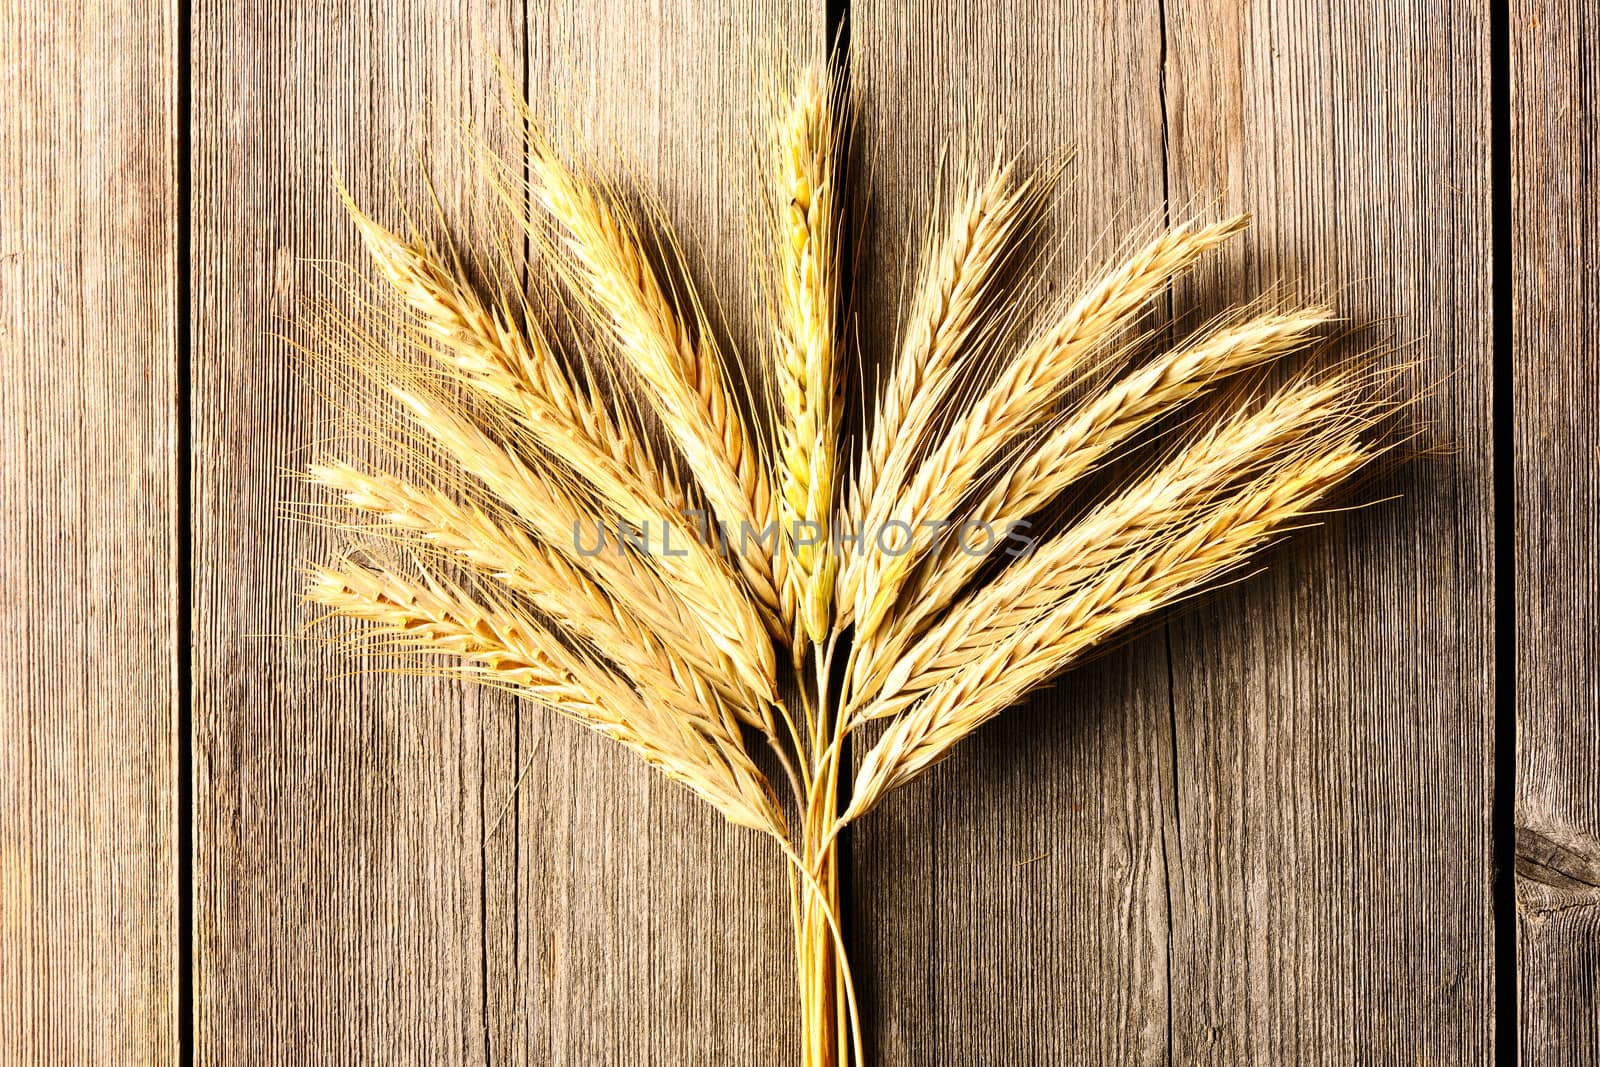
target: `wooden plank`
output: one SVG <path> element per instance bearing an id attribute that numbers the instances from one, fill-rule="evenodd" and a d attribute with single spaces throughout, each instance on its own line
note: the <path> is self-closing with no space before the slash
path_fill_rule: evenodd
<path id="1" fill-rule="evenodd" d="M 8 636 L 0 664 L 0 1059 L 12 1064 L 175 1063 L 177 1055 L 175 809 L 175 391 L 177 360 L 175 304 L 175 7 L 159 1 L 41 12 L 9 4 L 0 15 L 0 84 L 7 103 L 0 135 L 0 516 L 0 631 Z"/>
<path id="2" fill-rule="evenodd" d="M 236 1063 L 275 1049 L 340 1049 L 340 1061 L 685 1062 L 698 1056 L 760 1063 L 793 1058 L 792 963 L 782 868 L 774 851 L 740 832 L 600 738 L 531 710 L 447 686 L 385 677 L 335 678 L 345 665 L 315 645 L 249 635 L 292 631 L 305 616 L 294 602 L 296 564 L 329 548 L 319 532 L 280 523 L 274 469 L 301 461 L 325 410 L 293 375 L 285 347 L 265 336 L 267 311 L 286 312 L 307 276 L 302 257 L 356 258 L 355 244 L 325 181 L 332 164 L 366 201 L 387 202 L 390 159 L 409 149 L 420 116 L 434 178 L 460 210 L 461 159 L 442 133 L 459 112 L 490 117 L 491 76 L 479 35 L 525 76 L 540 109 L 579 121 L 603 157 L 617 144 L 678 225 L 702 275 L 718 283 L 736 340 L 753 340 L 739 200 L 726 195 L 740 111 L 748 105 L 757 45 L 785 35 L 821 45 L 821 10 L 807 5 L 750 4 L 708 19 L 691 4 L 670 5 L 641 18 L 630 5 L 531 6 L 526 22 L 471 5 L 444 14 L 427 5 L 385 3 L 331 20 L 248 9 L 196 18 L 196 603 L 205 638 L 196 655 L 198 1002 L 201 1056 Z M 420 192 L 415 168 L 401 167 L 400 196 Z"/>
<path id="3" fill-rule="evenodd" d="M 1513 391 L 1514 419 L 1517 766 L 1515 794 L 1520 1046 L 1524 1063 L 1578 1064 L 1600 1060 L 1600 752 L 1600 622 L 1594 593 L 1600 581 L 1600 434 L 1594 418 L 1600 399 L 1596 330 L 1600 323 L 1600 289 L 1593 268 L 1600 214 L 1592 184 L 1600 170 L 1596 83 L 1600 68 L 1589 44 L 1600 31 L 1600 16 L 1591 4 L 1521 0 L 1510 5 Z"/>
<path id="4" fill-rule="evenodd" d="M 1172 842 L 1174 1058 L 1187 1061 L 1488 1063 L 1492 1053 L 1494 952 L 1490 890 L 1493 724 L 1490 188 L 1487 15 L 1478 10 L 1403 3 L 1245 6 L 1210 0 L 1177 0 L 1167 5 L 1170 203 L 1211 202 L 1255 214 L 1252 239 L 1178 293 L 1179 310 L 1245 299 L 1273 287 L 1332 298 L 1357 331 L 1345 351 L 1388 338 L 1409 345 L 1434 389 L 1415 417 L 1449 454 L 1412 463 L 1363 487 L 1365 497 L 1398 499 L 1339 518 L 1276 556 L 1270 574 L 1226 594 L 1171 627 L 1178 807 Z"/>
<path id="5" fill-rule="evenodd" d="M 282 473 L 308 462 L 328 431 L 327 381 L 304 381 L 288 346 L 275 337 L 306 299 L 328 291 L 306 260 L 360 261 L 359 244 L 329 181 L 336 168 L 358 199 L 394 224 L 401 205 L 424 207 L 421 166 L 437 181 L 447 210 L 463 207 L 465 155 L 455 131 L 461 116 L 491 116 L 500 99 L 489 51 L 521 65 L 521 9 L 469 0 L 445 4 L 378 0 L 312 9 L 258 3 L 196 6 L 193 30 L 193 436 L 195 987 L 197 1063 L 485 1063 L 491 1054 L 491 1011 L 503 1005 L 501 959 L 509 878 L 503 833 L 485 842 L 515 778 L 515 712 L 509 701 L 445 684 L 366 673 L 342 655 L 294 636 L 311 614 L 297 603 L 301 564 L 335 551 L 328 534 L 282 517 L 284 502 L 307 499 Z"/>
<path id="6" fill-rule="evenodd" d="M 1169 813 L 1168 667 L 1159 633 L 1095 664 L 969 739 L 932 777 L 899 793 L 857 827 L 851 841 L 854 959 L 864 988 L 869 1054 L 886 1063 L 1167 1063 L 1167 908 L 1163 845 Z M 1035 166 L 1068 145 L 1079 153 L 1049 219 L 1048 241 L 1065 249 L 1061 274 L 1162 209 L 1161 27 L 1157 5 L 1020 3 L 1001 7 L 922 0 L 909 5 L 867 4 L 853 8 L 852 71 L 863 93 L 862 131 L 875 164 L 869 249 L 859 290 L 869 351 L 891 346 L 902 277 L 924 225 L 941 147 L 991 154 L 1002 140 Z"/>
<path id="7" fill-rule="evenodd" d="M 512 1013 L 528 1031 L 511 1045 L 535 1062 L 582 1065 L 691 1062 L 786 1063 L 798 1057 L 792 943 L 782 859 L 770 843 L 728 826 L 695 799 L 607 741 L 528 711 L 521 717 L 522 753 L 531 770 L 517 797 L 520 996 Z M 736 352 L 758 359 L 753 275 L 746 261 L 745 143 L 766 51 L 782 42 L 799 56 L 823 54 L 823 5 L 799 0 L 739 0 L 710 11 L 682 0 L 653 6 L 646 16 L 626 0 L 604 0 L 586 5 L 530 8 L 528 85 L 532 99 L 545 115 L 570 116 L 582 128 L 571 140 L 605 172 L 630 175 L 654 196 L 682 239 L 697 281 L 720 302 Z"/>
<path id="8" fill-rule="evenodd" d="M 1256 235 L 1174 298 L 1180 323 L 1282 281 L 1339 295 L 1340 307 L 1358 323 L 1400 314 L 1402 338 L 1425 337 L 1429 374 L 1449 377 L 1421 413 L 1457 450 L 1382 480 L 1369 493 L 1404 492 L 1405 500 L 1346 518 L 1277 557 L 1273 572 L 1067 681 L 970 743 L 921 793 L 898 798 L 858 832 L 854 856 L 862 966 L 870 971 L 876 1047 L 887 1059 L 1271 1062 L 1363 1058 L 1482 1063 L 1492 1035 L 1488 809 L 1491 741 L 1489 339 L 1486 29 L 1480 20 L 1388 6 L 1373 15 L 1311 3 L 1254 8 L 1182 1 L 1132 14 L 1121 5 L 1073 14 L 1026 4 L 994 16 L 928 0 L 903 19 L 874 8 L 857 21 L 853 45 L 881 166 L 879 196 L 892 255 L 917 225 L 890 212 L 926 200 L 931 130 L 986 140 L 997 130 L 1037 151 L 1076 141 L 1081 156 L 1068 197 L 1068 262 L 1094 247 L 1081 233 L 1124 229 L 1169 203 L 1255 211 Z"/>

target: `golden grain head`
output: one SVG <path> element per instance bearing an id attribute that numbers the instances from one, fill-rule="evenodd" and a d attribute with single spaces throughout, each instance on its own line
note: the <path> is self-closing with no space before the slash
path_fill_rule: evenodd
<path id="1" fill-rule="evenodd" d="M 777 287 L 774 311 L 777 412 L 777 513 L 784 556 L 782 602 L 785 619 L 798 637 L 819 643 L 831 628 L 835 554 L 831 537 L 841 418 L 840 359 L 841 205 L 837 186 L 842 150 L 831 88 L 815 75 L 803 78 L 786 103 L 776 131 L 770 206 L 772 264 L 767 271 Z"/>
<path id="2" fill-rule="evenodd" d="M 857 360 L 845 294 L 847 122 L 835 78 L 811 68 L 785 88 L 759 159 L 767 225 L 758 241 L 766 295 L 770 430 L 749 420 L 762 404 L 745 395 L 661 218 L 567 160 L 523 105 L 527 165 L 486 159 L 488 178 L 556 298 L 535 304 L 514 286 L 482 287 L 473 268 L 408 226 L 405 237 L 368 216 L 340 189 L 390 303 L 324 304 L 310 343 L 344 385 L 374 385 L 388 407 L 362 437 L 385 444 L 400 470 L 332 455 L 307 472 L 329 499 L 306 515 L 372 547 L 311 571 L 306 599 L 356 624 L 355 648 L 403 657 L 410 667 L 510 690 L 613 738 L 739 825 L 771 835 L 789 864 L 809 1055 L 833 1063 L 858 1029 L 838 921 L 837 834 L 993 717 L 1161 610 L 1232 574 L 1289 531 L 1309 523 L 1339 485 L 1390 448 L 1385 426 L 1398 409 L 1391 373 L 1357 368 L 1277 370 L 1323 335 L 1333 314 L 1323 306 L 1239 309 L 1163 348 L 1143 315 L 1177 278 L 1244 229 L 1245 219 L 1185 222 L 1142 243 L 1023 329 L 1028 301 L 1005 271 L 1050 184 L 1001 152 L 962 173 L 914 268 L 905 324 L 870 397 L 870 432 L 851 444 L 844 369 Z M 1074 506 L 1030 552 L 1014 559 L 927 531 L 973 525 L 991 531 L 1050 513 L 1066 499 Z M 849 775 L 845 740 L 873 720 L 884 728 Z M 781 803 L 750 749 L 769 748 L 789 794 Z"/>
<path id="3" fill-rule="evenodd" d="M 438 455 L 426 485 L 332 460 L 310 472 L 352 511 L 346 529 L 405 540 L 494 590 L 493 604 L 522 605 L 581 644 L 659 712 L 683 720 L 756 730 L 775 749 L 801 798 L 818 789 L 845 733 L 867 718 L 894 718 L 904 765 L 875 758 L 874 796 L 924 762 L 931 742 L 905 723 L 981 687 L 970 674 L 1019 635 L 1056 620 L 1109 573 L 1134 575 L 1177 542 L 1235 560 L 1262 538 L 1240 538 L 1213 513 L 1238 483 L 1337 446 L 1357 456 L 1378 408 L 1362 398 L 1359 376 L 1298 383 L 1207 433 L 1189 433 L 1164 464 L 974 591 L 987 556 L 913 536 L 906 551 L 886 551 L 873 531 L 962 521 L 993 527 L 1034 515 L 1202 395 L 1307 345 L 1331 314 L 1319 307 L 1233 316 L 1120 375 L 1103 373 L 1125 358 L 1135 317 L 1180 274 L 1244 228 L 1244 219 L 1185 223 L 1148 241 L 1089 282 L 1008 358 L 975 358 L 982 324 L 1007 314 L 1001 266 L 1042 183 L 1002 156 L 964 176 L 945 222 L 924 246 L 902 342 L 873 402 L 877 414 L 847 495 L 860 541 L 833 545 L 842 416 L 843 136 L 834 83 L 815 71 L 797 78 L 776 119 L 768 174 L 776 428 L 772 467 L 748 428 L 698 301 L 669 298 L 640 223 L 614 190 L 567 165 L 535 125 L 528 141 L 529 192 L 544 216 L 518 215 L 573 298 L 563 306 L 588 322 L 573 332 L 531 321 L 526 302 L 481 293 L 462 266 L 415 233 L 404 239 L 345 201 L 375 265 L 408 320 L 398 336 L 435 364 L 435 375 L 376 375 Z M 671 439 L 663 447 L 575 367 L 598 356 L 620 362 L 655 406 Z M 844 641 L 843 707 L 829 711 L 830 686 L 814 685 L 792 709 L 778 697 L 777 663 L 811 647 L 820 666 Z M 1227 568 L 1183 566 L 1182 581 L 1093 615 L 1095 642 L 1135 604 L 1160 605 Z M 680 455 L 717 522 L 697 527 L 662 447 Z M 968 702 L 964 723 L 991 713 L 1028 673 L 1000 665 L 1007 682 Z M 549 337 L 610 337 L 609 355 L 564 356 Z M 613 525 L 620 545 L 596 555 L 581 546 L 583 524 Z M 328 339 L 337 352 L 372 352 L 378 334 Z M 1292 495 L 1288 509 L 1261 519 L 1274 530 L 1302 513 L 1307 499 Z M 769 536 L 767 517 L 821 536 Z M 1063 633 L 1055 646 L 1077 649 L 1087 631 Z M 358 331 L 360 316 L 330 320 Z M 758 532 L 725 542 L 731 528 Z"/>

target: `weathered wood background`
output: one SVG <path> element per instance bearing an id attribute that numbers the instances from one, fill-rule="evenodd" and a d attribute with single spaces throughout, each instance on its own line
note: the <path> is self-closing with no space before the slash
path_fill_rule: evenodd
<path id="1" fill-rule="evenodd" d="M 496 112 L 495 53 L 534 96 L 592 124 L 587 142 L 657 190 L 742 341 L 753 341 L 737 158 L 767 49 L 777 44 L 821 55 L 838 12 L 804 1 L 523 3 L 387 0 L 319 5 L 95 3 L 48 12 L 11 0 L 0 11 L 5 124 L 0 130 L 0 509 L 0 1061 L 7 1063 L 785 1063 L 795 1052 L 785 896 L 777 857 L 595 737 L 500 698 L 440 684 L 366 673 L 299 639 L 298 565 L 326 548 L 326 534 L 282 519 L 286 477 L 325 431 L 328 406 L 276 336 L 322 260 L 357 258 L 328 175 L 380 208 L 421 197 L 426 173 L 463 218 L 472 201 L 456 120 Z M 1275 557 L 1272 570 L 1091 666 L 981 734 L 936 774 L 873 814 L 850 840 L 849 916 L 875 1059 L 885 1063 L 1380 1063 L 1600 1063 L 1599 323 L 1595 7 L 1573 0 L 1470 3 L 1190 0 L 980 4 L 851 4 L 847 53 L 873 176 L 861 307 L 868 341 L 889 337 L 901 263 L 924 222 L 942 145 L 1009 144 L 1038 162 L 1066 144 L 1078 150 L 1051 227 L 1073 263 L 1133 226 L 1203 206 L 1254 213 L 1253 234 L 1174 296 L 1173 312 L 1190 315 L 1276 287 L 1334 295 L 1352 321 L 1385 324 L 1441 383 L 1422 408 L 1441 449 L 1372 487 L 1395 501 L 1342 517 Z"/>

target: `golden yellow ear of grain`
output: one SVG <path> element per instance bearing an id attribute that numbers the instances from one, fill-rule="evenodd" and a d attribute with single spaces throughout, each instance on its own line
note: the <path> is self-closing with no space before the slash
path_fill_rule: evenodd
<path id="1" fill-rule="evenodd" d="M 665 699 L 697 714 L 706 709 L 740 717 L 754 727 L 771 730 L 770 706 L 777 693 L 753 690 L 726 658 L 697 640 L 698 630 L 657 633 L 642 622 L 640 610 L 628 601 L 640 595 L 637 585 L 602 583 L 598 577 L 511 522 L 493 519 L 475 506 L 454 501 L 439 491 L 416 486 L 391 475 L 362 471 L 334 460 L 310 466 L 310 480 L 337 494 L 349 507 L 376 516 L 387 528 L 434 546 L 532 605 L 592 644 L 641 688 L 666 694 Z"/>
<path id="2" fill-rule="evenodd" d="M 1246 410 L 1207 430 L 1146 477 L 1121 490 L 1063 532 L 1042 544 L 1032 556 L 1018 561 L 988 585 L 969 594 L 914 643 L 865 657 L 871 663 L 856 674 L 856 703 L 875 697 L 863 714 L 876 717 L 891 715 L 1013 633 L 1029 626 L 1084 584 L 1142 551 L 1161 548 L 1177 529 L 1213 508 L 1217 499 L 1240 482 L 1308 451 L 1350 447 L 1380 409 L 1362 402 L 1358 381 L 1346 376 L 1285 386 L 1256 410 Z"/>
<path id="3" fill-rule="evenodd" d="M 604 665 L 566 646 L 546 628 L 504 603 L 481 602 L 438 578 L 420 582 L 389 571 L 374 570 L 346 562 L 337 567 L 314 569 L 306 596 L 337 614 L 369 623 L 366 639 L 387 638 L 389 651 L 421 653 L 449 650 L 464 661 L 458 668 L 438 663 L 424 669 L 525 694 L 624 744 L 669 777 L 693 790 L 732 822 L 786 840 L 787 832 L 775 798 L 762 773 L 751 762 L 736 732 L 709 715 L 688 719 L 670 709 L 663 714 L 651 701 Z"/>
<path id="4" fill-rule="evenodd" d="M 906 488 L 892 499 L 883 494 L 866 517 L 865 527 L 872 532 L 900 524 L 897 528 L 920 532 L 926 522 L 948 520 L 992 457 L 1049 416 L 1053 402 L 1086 372 L 1091 356 L 1117 337 L 1140 308 L 1199 258 L 1245 228 L 1243 217 L 1212 225 L 1184 224 L 1151 242 L 1088 289 L 1056 323 L 1042 333 L 996 376 L 996 380 L 954 424 L 915 472 Z M 857 640 L 871 640 L 898 604 L 902 586 L 928 547 L 927 537 L 916 537 L 904 553 L 868 552 L 851 558 L 841 592 L 853 602 Z"/>
<path id="5" fill-rule="evenodd" d="M 557 433 L 528 450 L 496 434 L 504 427 L 485 428 L 482 409 L 445 396 L 440 390 L 460 380 L 447 363 L 443 376 L 421 374 L 387 347 L 387 335 L 360 318 L 332 314 L 316 324 L 321 339 L 355 375 L 396 400 L 419 431 L 449 457 L 439 473 L 496 503 L 581 567 L 606 572 L 609 585 L 647 615 L 649 624 L 662 632 L 695 632 L 714 645 L 756 692 L 775 692 L 776 660 L 771 642 L 761 638 L 767 624 L 725 559 L 660 502 L 650 503 L 644 482 L 634 482 L 611 461 Z M 659 544 L 663 522 L 674 523 L 673 550 L 645 558 L 634 551 L 579 552 L 579 531 L 604 523 L 616 530 L 619 509 L 631 525 L 647 519 L 655 526 Z M 583 465 L 587 489 L 550 454 L 565 447 Z M 402 445 L 402 453 L 417 453 L 416 446 Z"/>
<path id="6" fill-rule="evenodd" d="M 973 354 L 974 334 L 997 309 L 993 298 L 998 270 L 1013 246 L 1026 207 L 1040 188 L 1036 178 L 1013 181 L 1013 165 L 998 156 L 985 177 L 967 176 L 942 236 L 924 252 L 902 346 L 881 389 L 867 445 L 862 452 L 851 495 L 855 513 L 870 511 L 880 496 L 892 497 L 905 486 L 961 373 L 966 358 Z M 853 613 L 849 595 L 841 592 L 835 626 L 841 629 L 849 623 Z"/>
<path id="7" fill-rule="evenodd" d="M 1265 314 L 1245 322 L 1220 327 L 1164 355 L 1087 398 L 1011 465 L 966 513 L 964 521 L 982 524 L 981 528 L 995 531 L 1028 518 L 1091 471 L 1129 438 L 1232 375 L 1261 366 L 1308 343 L 1314 330 L 1330 321 L 1332 313 L 1319 307 L 1296 312 Z M 951 540 L 928 569 L 925 580 L 906 589 L 901 605 L 876 639 L 863 642 L 857 657 L 861 677 L 870 678 L 904 650 L 907 643 L 970 582 L 987 556 Z"/>
<path id="8" fill-rule="evenodd" d="M 539 222 L 524 217 L 531 235 L 546 249 L 547 260 L 565 270 L 585 299 L 582 305 L 615 340 L 620 358 L 639 380 L 718 518 L 732 530 L 762 531 L 774 513 L 764 456 L 745 426 L 710 326 L 685 277 L 687 311 L 693 314 L 692 329 L 668 297 L 642 246 L 637 224 L 617 200 L 567 166 L 531 116 L 529 120 L 528 175 L 531 196 L 560 231 L 560 239 L 552 242 Z M 783 636 L 771 559 L 757 539 L 734 557 L 776 636 Z"/>
<path id="9" fill-rule="evenodd" d="M 405 404 L 417 425 L 454 458 L 466 475 L 480 483 L 486 492 L 544 535 L 542 539 L 566 553 L 577 554 L 576 530 L 597 520 L 595 508 L 585 506 L 549 472 L 531 468 L 526 460 L 453 411 L 443 400 L 418 391 L 392 387 L 389 391 Z M 678 542 L 680 552 L 657 552 L 634 572 L 640 576 L 654 575 L 669 597 L 641 599 L 641 603 L 663 607 L 662 625 L 696 625 L 760 688 L 776 677 L 776 662 L 771 643 L 764 638 L 764 624 L 739 581 L 709 547 L 693 538 Z M 626 554 L 604 552 L 593 558 L 626 562 Z"/>
<path id="10" fill-rule="evenodd" d="M 1336 448 L 1295 457 L 1250 487 L 1227 498 L 1170 539 L 1137 552 L 1048 611 L 1032 625 L 1014 628 L 979 658 L 967 664 L 898 716 L 865 757 L 857 775 L 850 805 L 840 822 L 847 822 L 870 810 L 890 790 L 911 780 L 944 757 L 964 737 L 1117 630 L 1239 564 L 1288 525 L 1300 522 L 1329 489 L 1369 460 L 1374 453 L 1359 446 Z"/>
<path id="11" fill-rule="evenodd" d="M 840 425 L 840 385 L 837 379 L 840 332 L 840 207 L 836 185 L 841 149 L 832 91 L 814 69 L 802 75 L 787 104 L 776 138 L 772 211 L 777 306 L 775 367 L 778 403 L 778 510 L 782 548 L 787 554 L 782 593 L 785 618 L 816 644 L 831 630 L 834 559 L 831 532 Z"/>
<path id="12" fill-rule="evenodd" d="M 341 186 L 346 209 L 359 229 L 375 266 L 415 316 L 424 335 L 440 347 L 423 346 L 430 356 L 438 357 L 466 384 L 503 405 L 534 435 L 563 448 L 564 455 L 581 463 L 583 453 L 601 453 L 614 466 L 630 472 L 646 495 L 676 514 L 686 506 L 686 499 L 670 470 L 658 461 L 647 440 L 610 414 L 603 399 L 574 381 L 551 350 L 545 335 L 530 318 L 522 327 L 516 324 L 507 298 L 492 306 L 421 238 L 405 241 L 361 212 Z"/>

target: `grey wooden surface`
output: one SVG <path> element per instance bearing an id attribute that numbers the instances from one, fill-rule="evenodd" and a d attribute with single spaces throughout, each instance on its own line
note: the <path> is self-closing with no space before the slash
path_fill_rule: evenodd
<path id="1" fill-rule="evenodd" d="M 175 7 L 156 1 L 65 9 L 48 17 L 11 3 L 0 11 L 0 425 L 0 870 L 0 1062 L 34 1064 L 171 1062 L 177 1050 L 176 687 L 177 363 Z"/>
<path id="2" fill-rule="evenodd" d="M 1491 207 L 1488 10 L 1411 3 L 1325 4 L 1240 8 L 1227 2 L 1181 3 L 1167 6 L 1171 202 L 1216 196 L 1256 217 L 1256 236 L 1218 277 L 1201 274 L 1198 286 L 1241 299 L 1274 283 L 1331 297 L 1359 332 L 1346 351 L 1389 338 L 1407 347 L 1434 386 L 1414 417 L 1446 454 L 1418 459 L 1363 489 L 1386 503 L 1339 519 L 1282 555 L 1269 574 L 1187 617 L 1172 629 L 1174 712 L 1178 741 L 1175 978 L 1175 1054 L 1190 1059 L 1302 1062 L 1482 1063 L 1493 1054 L 1495 1004 L 1490 879 L 1494 701 Z"/>
<path id="3" fill-rule="evenodd" d="M 432 176 L 452 217 L 466 221 L 474 193 L 454 124 L 467 115 L 495 130 L 497 54 L 544 111 L 573 118 L 603 166 L 656 190 L 743 349 L 757 341 L 743 247 L 741 144 L 767 47 L 824 48 L 827 13 L 814 2 L 513 4 L 375 0 L 330 6 L 194 5 L 185 82 L 180 82 L 178 7 L 93 5 L 47 18 L 15 2 L 0 10 L 6 124 L 0 131 L 0 433 L 5 435 L 0 601 L 11 651 L 0 659 L 0 1061 L 23 1063 L 200 1063 L 781 1063 L 795 1056 L 790 946 L 778 858 L 593 736 L 497 696 L 360 669 L 298 631 L 298 565 L 329 550 L 330 535 L 281 514 L 340 401 L 299 370 L 279 332 L 318 285 L 316 260 L 358 261 L 330 174 L 391 223 Z M 1000 138 L 1032 163 L 1077 146 L 1047 233 L 1064 248 L 1057 279 L 1137 227 L 1193 210 L 1253 212 L 1253 234 L 1173 296 L 1177 324 L 1275 287 L 1333 296 L 1350 319 L 1406 342 L 1437 386 L 1421 410 L 1440 449 L 1367 487 L 1396 500 L 1334 520 L 1272 557 L 1272 568 L 1095 663 L 971 739 L 949 763 L 872 814 L 850 838 L 849 929 L 879 1063 L 1490 1062 L 1498 1013 L 1514 1009 L 1524 1063 L 1592 1063 L 1600 1035 L 1600 786 L 1597 782 L 1595 228 L 1594 12 L 1581 3 L 1510 3 L 1511 129 L 1491 130 L 1489 7 L 1420 4 L 1012 3 L 996 9 L 922 0 L 853 6 L 849 47 L 873 189 L 859 290 L 867 340 L 890 337 L 902 263 L 924 221 L 941 145 L 983 152 Z M 1494 538 L 1515 538 L 1516 724 L 1515 782 L 1495 782 Z M 1515 945 L 1495 944 L 1492 804 L 1515 794 Z M 1491 397 L 1513 389 L 1515 515 L 1494 517 Z M 1494 198 L 1511 207 L 1511 292 L 1494 288 Z M 182 87 L 189 92 L 190 200 L 176 197 Z M 1495 313 L 1512 315 L 1511 373 L 1494 376 Z M 1511 187 L 1491 185 L 1494 138 L 1512 137 Z M 191 735 L 180 739 L 176 696 L 187 649 Z M 1496 990 L 1496 963 L 1515 950 L 1516 988 Z M 177 789 L 183 747 L 192 751 L 193 794 Z"/>
<path id="4" fill-rule="evenodd" d="M 192 482 L 193 513 L 194 1043 L 199 1064 L 482 1062 L 500 988 L 485 947 L 504 940 L 490 925 L 485 829 L 514 775 L 515 711 L 507 702 L 459 687 L 381 676 L 294 635 L 309 616 L 298 603 L 301 563 L 329 548 L 321 531 L 283 518 L 283 503 L 305 495 L 286 475 L 308 460 L 330 413 L 277 335 L 315 285 L 314 260 L 356 261 L 360 246 L 330 184 L 335 168 L 362 200 L 387 208 L 422 194 L 420 168 L 457 174 L 466 159 L 453 132 L 456 116 L 431 101 L 487 110 L 497 92 L 486 49 L 521 56 L 521 11 L 494 5 L 377 3 L 294 8 L 270 4 L 199 5 L 193 23 Z M 456 189 L 442 183 L 442 195 L 460 205 Z"/>
<path id="5" fill-rule="evenodd" d="M 854 866 L 878 1045 L 890 1062 L 1487 1062 L 1494 1029 L 1490 827 L 1493 702 L 1491 662 L 1490 221 L 1487 25 L 1458 13 L 1439 34 L 1439 15 L 1404 3 L 1355 12 L 1320 4 L 1012 5 L 1003 11 L 929 0 L 901 9 L 875 5 L 860 13 L 852 42 L 883 164 L 883 225 L 899 245 L 917 233 L 939 136 L 990 142 L 1000 131 L 1030 159 L 1064 143 L 1080 151 L 1054 222 L 1075 263 L 1145 220 L 1202 211 L 1252 212 L 1253 233 L 1174 294 L 1178 325 L 1269 290 L 1330 295 L 1355 323 L 1383 320 L 1444 382 L 1419 413 L 1455 451 L 1377 481 L 1367 492 L 1403 499 L 1339 519 L 1272 557 L 1268 574 L 1214 598 L 1010 714 L 858 832 Z"/>
<path id="6" fill-rule="evenodd" d="M 1596 606 L 1600 580 L 1600 433 L 1600 372 L 1597 368 L 1600 289 L 1594 270 L 1600 207 L 1594 183 L 1600 172 L 1595 55 L 1588 44 L 1600 30 L 1600 18 L 1592 4 L 1520 2 L 1511 4 L 1513 281 L 1515 443 L 1517 776 L 1515 794 L 1519 1033 L 1525 1063 L 1585 1064 L 1600 1061 L 1600 615 Z"/>
<path id="7" fill-rule="evenodd" d="M 196 20 L 195 491 L 196 614 L 208 621 L 195 661 L 196 1010 L 201 1058 L 227 1064 L 282 1054 L 297 1062 L 488 1063 L 780 1062 L 793 1056 L 787 897 L 779 857 L 593 734 L 497 696 L 406 678 L 346 675 L 353 665 L 317 645 L 285 637 L 311 617 L 296 601 L 299 564 L 330 551 L 323 533 L 282 519 L 281 504 L 305 495 L 280 473 L 309 459 L 329 411 L 297 373 L 288 346 L 270 335 L 319 288 L 306 258 L 359 262 L 359 246 L 329 183 L 336 167 L 362 203 L 391 225 L 422 200 L 424 167 L 463 225 L 476 189 L 452 125 L 469 116 L 493 136 L 502 99 L 488 53 L 495 53 L 547 111 L 579 121 L 582 145 L 622 174 L 615 146 L 628 145 L 627 168 L 657 194 L 721 289 L 741 287 L 740 198 L 728 196 L 721 116 L 745 111 L 759 43 L 780 31 L 821 40 L 821 15 L 754 4 L 706 21 L 690 4 L 639 14 L 627 3 L 517 11 L 489 5 L 388 2 L 331 17 L 217 10 Z M 728 306 L 749 332 L 748 307 Z"/>

